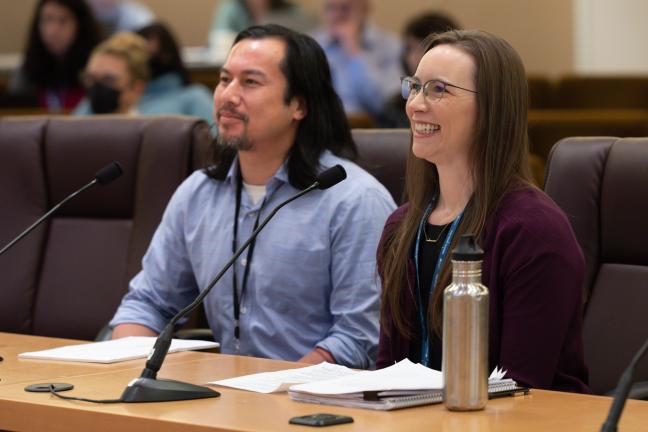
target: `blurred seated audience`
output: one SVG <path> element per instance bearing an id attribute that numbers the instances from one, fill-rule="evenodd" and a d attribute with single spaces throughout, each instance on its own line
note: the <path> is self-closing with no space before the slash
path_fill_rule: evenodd
<path id="1" fill-rule="evenodd" d="M 296 31 L 307 32 L 316 26 L 316 20 L 298 5 L 286 0 L 224 0 L 215 11 L 209 32 L 208 43 L 213 50 L 225 53 L 229 51 L 237 33 L 253 25 L 274 24 L 279 24 Z"/>
<path id="2" fill-rule="evenodd" d="M 83 77 L 88 93 L 87 98 L 82 101 L 74 112 L 75 115 L 110 114 L 150 115 L 179 114 L 191 115 L 203 118 L 209 123 L 213 123 L 212 115 L 213 105 L 209 91 L 201 86 L 185 86 L 187 72 L 182 67 L 177 47 L 169 47 L 169 40 L 173 41 L 172 35 L 160 25 L 154 25 L 149 28 L 142 29 L 148 38 L 129 32 L 118 33 L 99 45 L 93 52 Z M 151 82 L 152 72 L 156 74 Z M 151 57 L 150 52 L 156 53 Z"/>
<path id="3" fill-rule="evenodd" d="M 204 85 L 191 83 L 188 72 L 182 61 L 180 51 L 175 38 L 167 25 L 157 22 L 143 28 L 137 32 L 147 40 L 150 57 L 149 64 L 151 81 L 147 85 L 139 104 L 139 111 L 148 114 L 157 114 L 174 113 L 201 117 L 209 123 L 213 123 L 213 100 L 212 93 Z"/>
<path id="4" fill-rule="evenodd" d="M 55 113 L 73 109 L 83 97 L 85 93 L 78 76 L 85 66 L 92 49 L 100 42 L 99 29 L 90 9 L 84 0 L 40 0 L 37 4 L 31 23 L 26 45 L 26 49 L 21 67 L 14 72 L 10 81 L 8 91 L 14 97 L 32 101 L 34 105 Z"/>
<path id="5" fill-rule="evenodd" d="M 403 73 L 400 61 L 401 46 L 397 38 L 376 28 L 368 23 L 370 8 L 369 0 L 323 0 L 324 27 L 315 33 L 314 37 L 323 48 L 327 56 L 333 77 L 333 84 L 344 105 L 347 114 L 355 115 L 361 113 L 366 113 L 376 118 L 381 117 L 386 102 L 390 96 L 397 92 L 400 87 L 399 80 Z"/>
<path id="6" fill-rule="evenodd" d="M 91 6 L 94 13 L 102 27 L 103 35 L 109 36 L 119 32 L 126 31 L 134 32 L 153 22 L 155 18 L 154 13 L 146 6 L 137 1 L 129 0 L 89 0 Z"/>
<path id="7" fill-rule="evenodd" d="M 138 109 L 138 105 L 150 76 L 148 44 L 146 40 L 140 36 L 129 32 L 122 32 L 111 37 L 99 45 L 92 53 L 83 77 L 84 84 L 87 89 L 88 95 L 75 110 L 75 115 L 108 114 L 146 114 Z"/>
<path id="8" fill-rule="evenodd" d="M 430 35 L 461 28 L 455 20 L 446 14 L 438 12 L 430 12 L 423 15 L 418 15 L 406 23 L 402 33 L 403 45 L 403 49 L 401 57 L 402 66 L 407 76 L 413 76 L 424 53 L 424 46 L 423 41 Z M 402 97 L 400 89 L 389 98 L 385 107 L 384 112 L 378 121 L 378 127 L 395 128 L 409 128 L 409 122 L 405 110 L 405 104 L 406 100 Z"/>

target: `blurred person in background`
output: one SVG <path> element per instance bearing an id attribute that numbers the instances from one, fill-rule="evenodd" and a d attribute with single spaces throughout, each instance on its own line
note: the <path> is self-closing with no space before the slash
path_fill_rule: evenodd
<path id="1" fill-rule="evenodd" d="M 129 31 L 133 32 L 153 22 L 155 18 L 154 13 L 146 6 L 138 2 L 130 0 L 89 0 L 91 6 L 95 15 L 101 24 L 104 35 L 109 36 L 118 32 L 125 31 Z"/>
<path id="2" fill-rule="evenodd" d="M 85 93 L 80 81 L 79 76 L 85 65 L 92 50 L 100 41 L 99 29 L 90 9 L 84 0 L 40 0 L 37 4 L 30 27 L 23 62 L 20 68 L 12 75 L 9 86 L 9 92 L 14 95 L 19 95 L 32 99 L 34 104 L 55 113 L 73 109 L 83 97 Z"/>
<path id="3" fill-rule="evenodd" d="M 75 115 L 112 114 L 141 115 L 167 115 L 182 114 L 200 117 L 209 123 L 213 123 L 213 104 L 210 92 L 202 86 L 188 84 L 187 72 L 182 65 L 177 45 L 170 32 L 161 23 L 141 29 L 143 36 L 134 33 L 126 32 L 118 33 L 101 44 L 93 51 L 83 76 L 87 92 L 87 98 L 82 101 L 74 112 Z"/>
<path id="4" fill-rule="evenodd" d="M 108 114 L 145 114 L 138 109 L 138 105 L 150 76 L 148 43 L 145 39 L 138 35 L 128 32 L 123 32 L 115 35 L 100 44 L 92 53 L 83 76 L 83 80 L 87 90 L 87 98 L 81 102 L 75 111 L 75 115 Z"/>
<path id="5" fill-rule="evenodd" d="M 428 36 L 450 30 L 461 29 L 458 23 L 452 18 L 444 13 L 436 12 L 430 12 L 423 15 L 418 15 L 407 22 L 402 32 L 403 48 L 401 59 L 404 72 L 408 76 L 413 76 L 420 61 L 424 54 L 424 41 Z M 409 122 L 405 110 L 405 104 L 406 100 L 402 97 L 400 89 L 390 97 L 378 122 L 379 127 L 394 128 L 409 128 Z"/>
<path id="6" fill-rule="evenodd" d="M 162 23 L 156 22 L 139 30 L 138 34 L 147 40 L 150 59 L 149 58 L 150 79 L 137 108 L 141 113 L 152 114 L 160 114 L 173 113 L 201 117 L 209 123 L 213 123 L 213 101 L 211 91 L 201 84 L 192 84 L 187 70 L 182 61 L 178 45 L 169 27 Z"/>
<path id="7" fill-rule="evenodd" d="M 296 31 L 307 32 L 316 26 L 316 20 L 299 6 L 287 0 L 227 0 L 222 2 L 215 12 L 213 18 L 209 33 L 208 44 L 214 50 L 221 53 L 228 52 L 237 33 L 253 25 L 270 24 L 268 23 L 279 24 Z"/>
<path id="8" fill-rule="evenodd" d="M 325 52 L 329 61 L 336 91 L 342 100 L 347 114 L 368 114 L 375 118 L 379 118 L 389 97 L 398 91 L 400 84 L 399 80 L 403 72 L 400 60 L 401 45 L 397 38 L 372 26 L 368 22 L 370 7 L 369 0 L 323 0 L 324 27 L 313 35 Z"/>

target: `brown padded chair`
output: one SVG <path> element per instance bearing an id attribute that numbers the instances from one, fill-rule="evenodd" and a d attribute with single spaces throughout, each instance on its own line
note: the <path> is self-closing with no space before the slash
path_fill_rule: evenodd
<path id="1" fill-rule="evenodd" d="M 388 190 L 397 204 L 403 203 L 406 162 L 410 150 L 410 129 L 352 129 L 353 138 L 358 148 L 359 155 L 358 164 L 382 183 Z"/>
<path id="2" fill-rule="evenodd" d="M 64 206 L 49 220 L 0 258 L 1 289 L 0 314 L 0 331 L 4 331 L 70 338 L 93 339 L 102 326 L 109 320 L 127 289 L 129 279 L 140 269 L 140 262 L 170 197 L 182 180 L 199 165 L 210 139 L 208 124 L 195 118 L 183 117 L 124 117 L 101 116 L 90 118 L 35 117 L 0 119 L 0 245 L 5 244 L 63 198 L 92 179 L 96 171 L 115 159 L 123 166 L 124 175 L 110 184 L 90 189 Z"/>
<path id="3" fill-rule="evenodd" d="M 587 300 L 585 313 L 584 336 L 586 362 L 590 370 L 590 387 L 596 394 L 603 394 L 614 389 L 621 374 L 648 336 L 648 138 L 589 137 L 563 139 L 553 147 L 548 161 L 545 190 L 565 212 L 569 218 L 585 256 L 586 270 L 584 289 Z M 648 358 L 644 358 L 636 370 L 636 381 L 648 381 Z M 636 388 L 635 397 L 646 398 L 646 382 Z"/>

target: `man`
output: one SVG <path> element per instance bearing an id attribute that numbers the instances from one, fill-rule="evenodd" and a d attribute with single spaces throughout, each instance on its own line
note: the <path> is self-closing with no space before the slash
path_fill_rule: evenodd
<path id="1" fill-rule="evenodd" d="M 174 314 L 192 300 L 208 283 L 272 208 L 312 182 L 319 171 L 339 163 L 345 167 L 348 177 L 344 182 L 324 191 L 315 191 L 281 209 L 253 243 L 205 299 L 205 311 L 215 338 L 220 341 L 222 352 L 318 363 L 324 360 L 361 368 L 371 367 L 375 359 L 378 330 L 379 287 L 375 274 L 375 251 L 382 226 L 395 205 L 387 190 L 359 167 L 340 156 L 355 157 L 355 149 L 340 101 L 334 92 L 325 55 L 314 39 L 275 25 L 252 27 L 239 33 L 224 65 L 214 95 L 214 110 L 219 133 L 211 167 L 190 176 L 174 194 L 144 258 L 142 272 L 134 278 L 128 292 L 110 325 L 114 326 L 113 337 L 156 334 Z"/>
<path id="2" fill-rule="evenodd" d="M 370 8 L 369 0 L 323 0 L 325 28 L 316 33 L 314 37 L 324 49 L 330 64 L 335 88 L 341 99 L 348 114 L 367 113 L 377 118 L 381 116 L 387 100 L 400 89 L 400 78 L 403 74 L 400 58 L 401 52 L 400 42 L 393 36 L 379 30 L 367 23 Z"/>

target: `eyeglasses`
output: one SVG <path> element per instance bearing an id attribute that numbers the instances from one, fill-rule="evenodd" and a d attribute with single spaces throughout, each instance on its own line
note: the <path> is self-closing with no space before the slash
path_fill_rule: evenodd
<path id="1" fill-rule="evenodd" d="M 403 98 L 407 100 L 411 97 L 416 96 L 422 89 L 424 97 L 425 97 L 434 102 L 440 100 L 447 91 L 446 88 L 451 87 L 456 88 L 477 94 L 477 91 L 475 91 L 451 84 L 438 80 L 430 80 L 423 84 L 421 84 L 419 80 L 413 77 L 401 77 L 401 93 Z"/>

